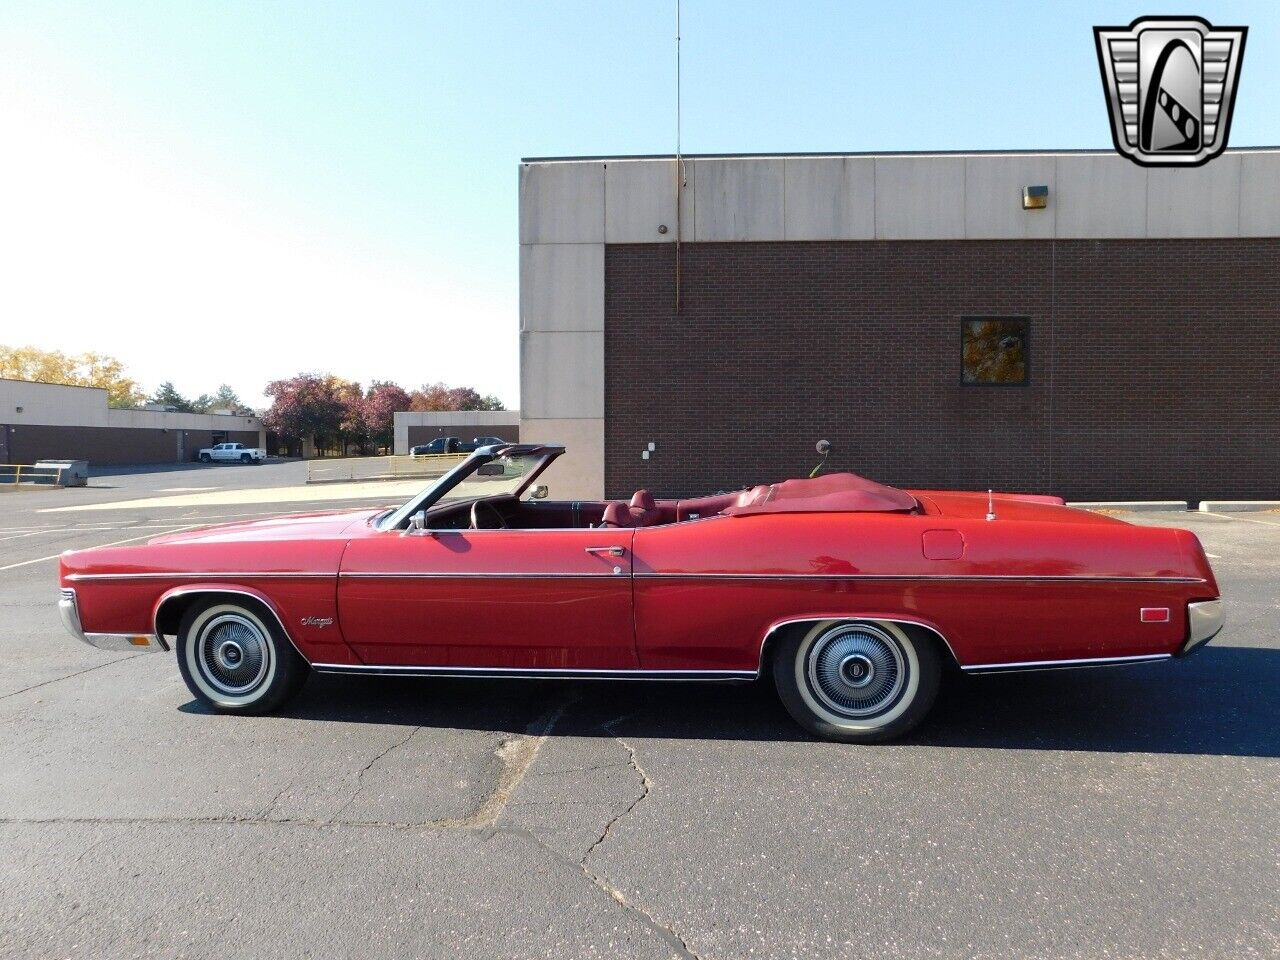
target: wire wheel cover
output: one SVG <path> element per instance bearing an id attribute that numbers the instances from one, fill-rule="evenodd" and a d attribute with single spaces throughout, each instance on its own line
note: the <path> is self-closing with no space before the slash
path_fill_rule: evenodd
<path id="1" fill-rule="evenodd" d="M 206 680 L 217 690 L 228 695 L 241 695 L 253 690 L 262 680 L 267 672 L 271 655 L 267 639 L 257 624 L 247 618 L 234 614 L 222 614 L 210 620 L 201 632 L 197 647 L 197 663 Z"/>
<path id="2" fill-rule="evenodd" d="M 899 642 L 887 632 L 871 624 L 845 624 L 833 628 L 817 638 L 808 650 L 806 674 L 811 692 L 829 710 L 847 717 L 868 717 L 889 709 L 901 695 L 908 678 L 908 666 Z"/>

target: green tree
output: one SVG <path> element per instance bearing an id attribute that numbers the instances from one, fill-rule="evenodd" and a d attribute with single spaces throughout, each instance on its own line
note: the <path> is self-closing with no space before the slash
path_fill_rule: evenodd
<path id="1" fill-rule="evenodd" d="M 164 381 L 148 399 L 147 403 L 173 408 L 179 412 L 197 412 L 195 404 L 177 391 L 172 382 Z"/>

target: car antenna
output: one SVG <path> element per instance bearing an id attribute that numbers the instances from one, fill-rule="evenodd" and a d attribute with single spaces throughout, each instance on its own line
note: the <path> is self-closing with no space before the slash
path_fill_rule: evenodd
<path id="1" fill-rule="evenodd" d="M 825 465 L 827 457 L 831 447 L 830 441 L 823 439 L 817 442 L 815 448 L 822 458 L 809 475 L 810 479 L 816 478 L 820 473 Z"/>
<path id="2" fill-rule="evenodd" d="M 994 508 L 993 493 L 992 489 L 989 488 L 988 493 L 988 510 L 985 519 L 988 521 L 992 521 L 997 519 Z"/>

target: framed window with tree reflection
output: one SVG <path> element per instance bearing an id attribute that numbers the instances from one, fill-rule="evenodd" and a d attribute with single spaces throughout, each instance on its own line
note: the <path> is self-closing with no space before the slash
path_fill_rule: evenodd
<path id="1" fill-rule="evenodd" d="M 962 317 L 962 383 L 969 385 L 1026 385 L 1029 381 L 1029 317 Z"/>

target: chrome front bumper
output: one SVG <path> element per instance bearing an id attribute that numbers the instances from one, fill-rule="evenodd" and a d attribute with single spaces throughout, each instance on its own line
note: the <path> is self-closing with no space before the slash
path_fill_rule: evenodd
<path id="1" fill-rule="evenodd" d="M 75 590 L 62 587 L 58 607 L 64 626 L 73 637 L 95 648 L 113 651 L 164 651 L 168 648 L 159 637 L 151 634 L 87 633 L 82 627 Z"/>
<path id="2" fill-rule="evenodd" d="M 1187 655 L 1205 644 L 1220 632 L 1225 622 L 1225 609 L 1221 599 L 1188 603 L 1187 610 L 1189 631 L 1187 640 L 1178 652 L 1179 657 Z"/>

